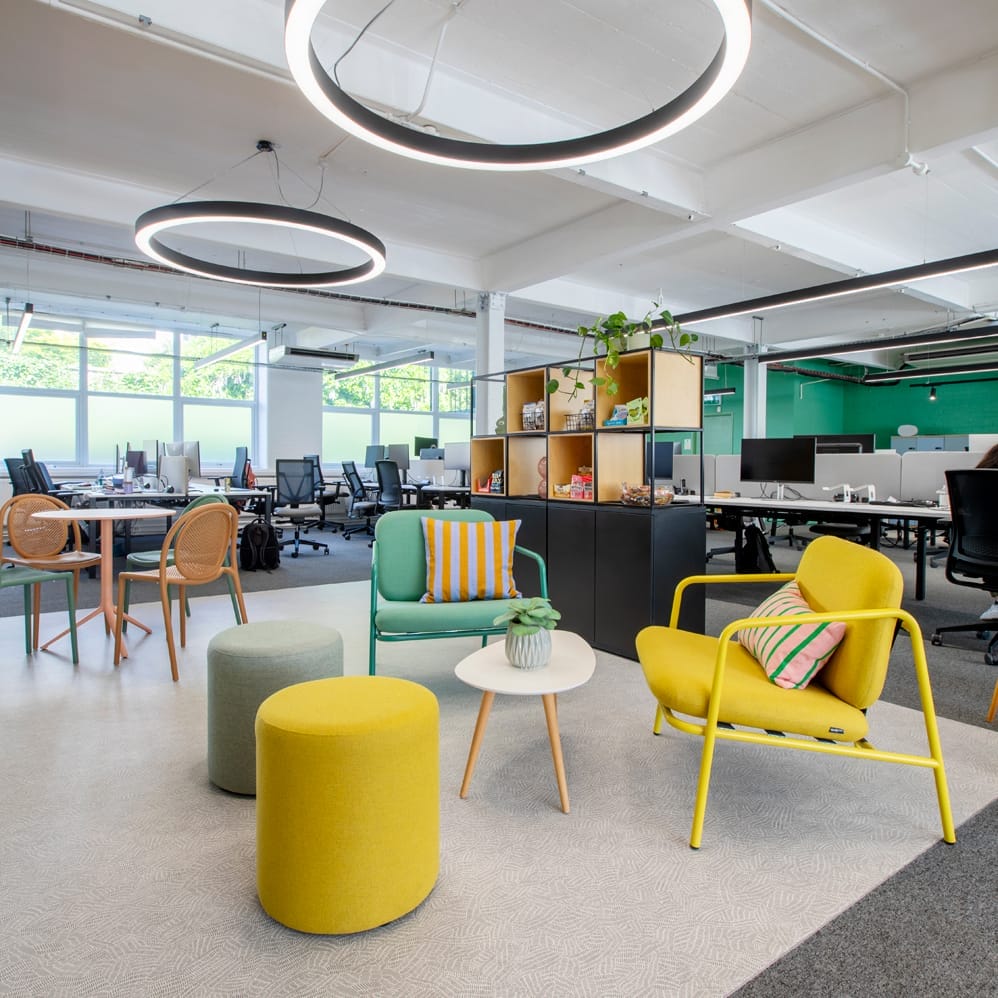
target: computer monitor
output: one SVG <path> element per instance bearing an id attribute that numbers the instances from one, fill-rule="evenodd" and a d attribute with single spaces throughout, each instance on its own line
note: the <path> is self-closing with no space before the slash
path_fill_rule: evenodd
<path id="1" fill-rule="evenodd" d="M 435 447 L 424 447 L 417 453 L 420 460 L 442 460 L 444 457 L 444 449 L 439 447 L 433 446 Z"/>
<path id="2" fill-rule="evenodd" d="M 396 463 L 400 472 L 404 472 L 408 470 L 409 466 L 409 444 L 389 444 L 387 450 L 387 459 Z"/>
<path id="3" fill-rule="evenodd" d="M 125 456 L 125 468 L 132 468 L 132 477 L 138 477 L 143 476 L 147 474 L 146 453 L 142 450 L 135 450 L 127 449 Z"/>
<path id="4" fill-rule="evenodd" d="M 788 483 L 814 484 L 815 478 L 815 460 L 816 446 L 814 437 L 796 437 L 792 438 L 745 438 L 741 442 L 740 480 L 750 482 L 774 482 L 777 486 L 777 499 L 783 499 L 783 484 Z"/>
<path id="5" fill-rule="evenodd" d="M 645 473 L 647 480 L 666 480 L 671 481 L 673 476 L 673 467 L 674 445 L 672 441 L 648 440 L 646 447 L 646 458 Z"/>
<path id="6" fill-rule="evenodd" d="M 422 436 L 414 436 L 413 452 L 419 459 L 439 459 L 440 455 L 435 455 L 428 458 L 423 455 L 423 449 L 429 449 L 438 448 L 438 438 Z"/>
<path id="7" fill-rule="evenodd" d="M 147 474 L 158 474 L 158 459 L 160 454 L 159 445 L 159 441 L 154 439 L 145 439 L 142 443 L 142 450 L 144 451 L 146 460 Z"/>
<path id="8" fill-rule="evenodd" d="M 199 447 L 199 441 L 174 441 L 162 444 L 162 455 L 170 457 L 183 457 L 186 463 L 188 478 L 201 478 Z"/>
<path id="9" fill-rule="evenodd" d="M 199 441 L 183 441 L 183 455 L 187 463 L 188 473 L 191 478 L 200 478 L 201 472 L 199 446 Z"/>
<path id="10" fill-rule="evenodd" d="M 369 445 L 366 449 L 364 461 L 364 467 L 373 471 L 377 461 L 385 459 L 386 455 L 386 448 L 382 445 Z"/>
<path id="11" fill-rule="evenodd" d="M 471 467 L 471 451 L 470 441 L 445 443 L 443 457 L 445 470 L 456 470 L 461 472 L 460 484 L 465 487 L 468 483 L 468 477 Z"/>
<path id="12" fill-rule="evenodd" d="M 818 434 L 813 436 L 816 442 L 816 452 L 820 454 L 875 453 L 875 434 L 871 433 L 855 434 Z M 802 437 L 806 435 L 798 434 L 794 437 Z"/>

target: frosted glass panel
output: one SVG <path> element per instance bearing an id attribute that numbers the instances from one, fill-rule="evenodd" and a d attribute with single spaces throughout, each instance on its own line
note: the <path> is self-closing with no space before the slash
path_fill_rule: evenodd
<path id="1" fill-rule="evenodd" d="M 206 466 L 225 467 L 232 470 L 236 446 L 248 446 L 253 460 L 252 433 L 252 408 L 248 406 L 212 406 L 185 404 L 183 408 L 183 440 L 199 440 L 203 476 Z"/>
<path id="2" fill-rule="evenodd" d="M 75 399 L 10 395 L 0 396 L 0 457 L 19 457 L 23 449 L 32 448 L 36 459 L 50 465 L 54 462 L 74 462 L 76 442 L 76 404 Z"/>
<path id="3" fill-rule="evenodd" d="M 373 427 L 372 414 L 349 414 L 337 412 L 324 412 L 322 418 L 322 463 L 340 462 L 344 460 L 354 460 L 359 466 L 363 461 L 366 448 L 372 441 Z"/>
<path id="4" fill-rule="evenodd" d="M 172 440 L 173 402 L 167 399 L 144 399 L 140 397 L 109 397 L 91 396 L 89 402 L 89 436 L 88 443 L 89 465 L 111 470 L 114 461 L 116 445 L 121 448 L 122 456 L 127 442 L 140 448 L 146 439 Z"/>

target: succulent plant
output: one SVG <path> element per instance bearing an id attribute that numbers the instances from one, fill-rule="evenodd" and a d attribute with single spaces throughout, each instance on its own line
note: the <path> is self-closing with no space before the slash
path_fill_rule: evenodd
<path id="1" fill-rule="evenodd" d="M 536 633 L 542 629 L 550 630 L 555 629 L 561 616 L 560 612 L 552 608 L 549 601 L 541 596 L 522 599 L 515 599 L 510 602 L 508 609 L 494 619 L 494 625 L 509 624 L 513 634 L 523 636 Z"/>

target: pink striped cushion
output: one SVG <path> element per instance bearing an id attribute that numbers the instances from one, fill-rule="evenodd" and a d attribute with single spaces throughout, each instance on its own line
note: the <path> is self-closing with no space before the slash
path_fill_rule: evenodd
<path id="1" fill-rule="evenodd" d="M 516 588 L 512 573 L 512 565 L 517 531 L 522 521 L 455 521 L 422 516 L 427 562 L 427 591 L 420 601 L 426 603 L 510 599 L 522 595 Z"/>
<path id="2" fill-rule="evenodd" d="M 787 689 L 802 689 L 809 683 L 830 658 L 844 637 L 846 626 L 844 622 L 831 622 L 795 624 L 788 620 L 788 624 L 741 629 L 738 633 L 738 640 L 760 663 L 772 682 Z M 795 581 L 791 581 L 760 604 L 751 616 L 755 617 L 794 616 L 813 612 L 802 595 Z"/>

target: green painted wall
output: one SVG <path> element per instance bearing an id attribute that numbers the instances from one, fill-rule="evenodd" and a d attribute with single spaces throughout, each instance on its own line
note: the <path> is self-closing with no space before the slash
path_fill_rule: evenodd
<path id="1" fill-rule="evenodd" d="M 978 433 L 998 433 L 998 381 L 982 379 L 959 384 L 947 384 L 945 378 L 936 383 L 937 402 L 928 401 L 929 389 L 924 383 L 912 388 L 908 381 L 892 386 L 868 386 L 773 370 L 767 374 L 767 424 L 769 436 L 791 436 L 795 434 L 852 433 L 875 433 L 877 447 L 888 448 L 900 424 L 914 424 L 922 435 Z M 720 411 L 732 414 L 734 428 L 732 452 L 738 452 L 743 431 L 744 381 L 741 365 L 721 364 L 718 379 L 705 381 L 705 391 L 724 386 L 735 386 L 738 394 L 720 398 Z M 704 406 L 705 416 L 717 413 L 718 405 Z M 820 361 L 808 361 L 807 368 L 821 371 Z"/>

